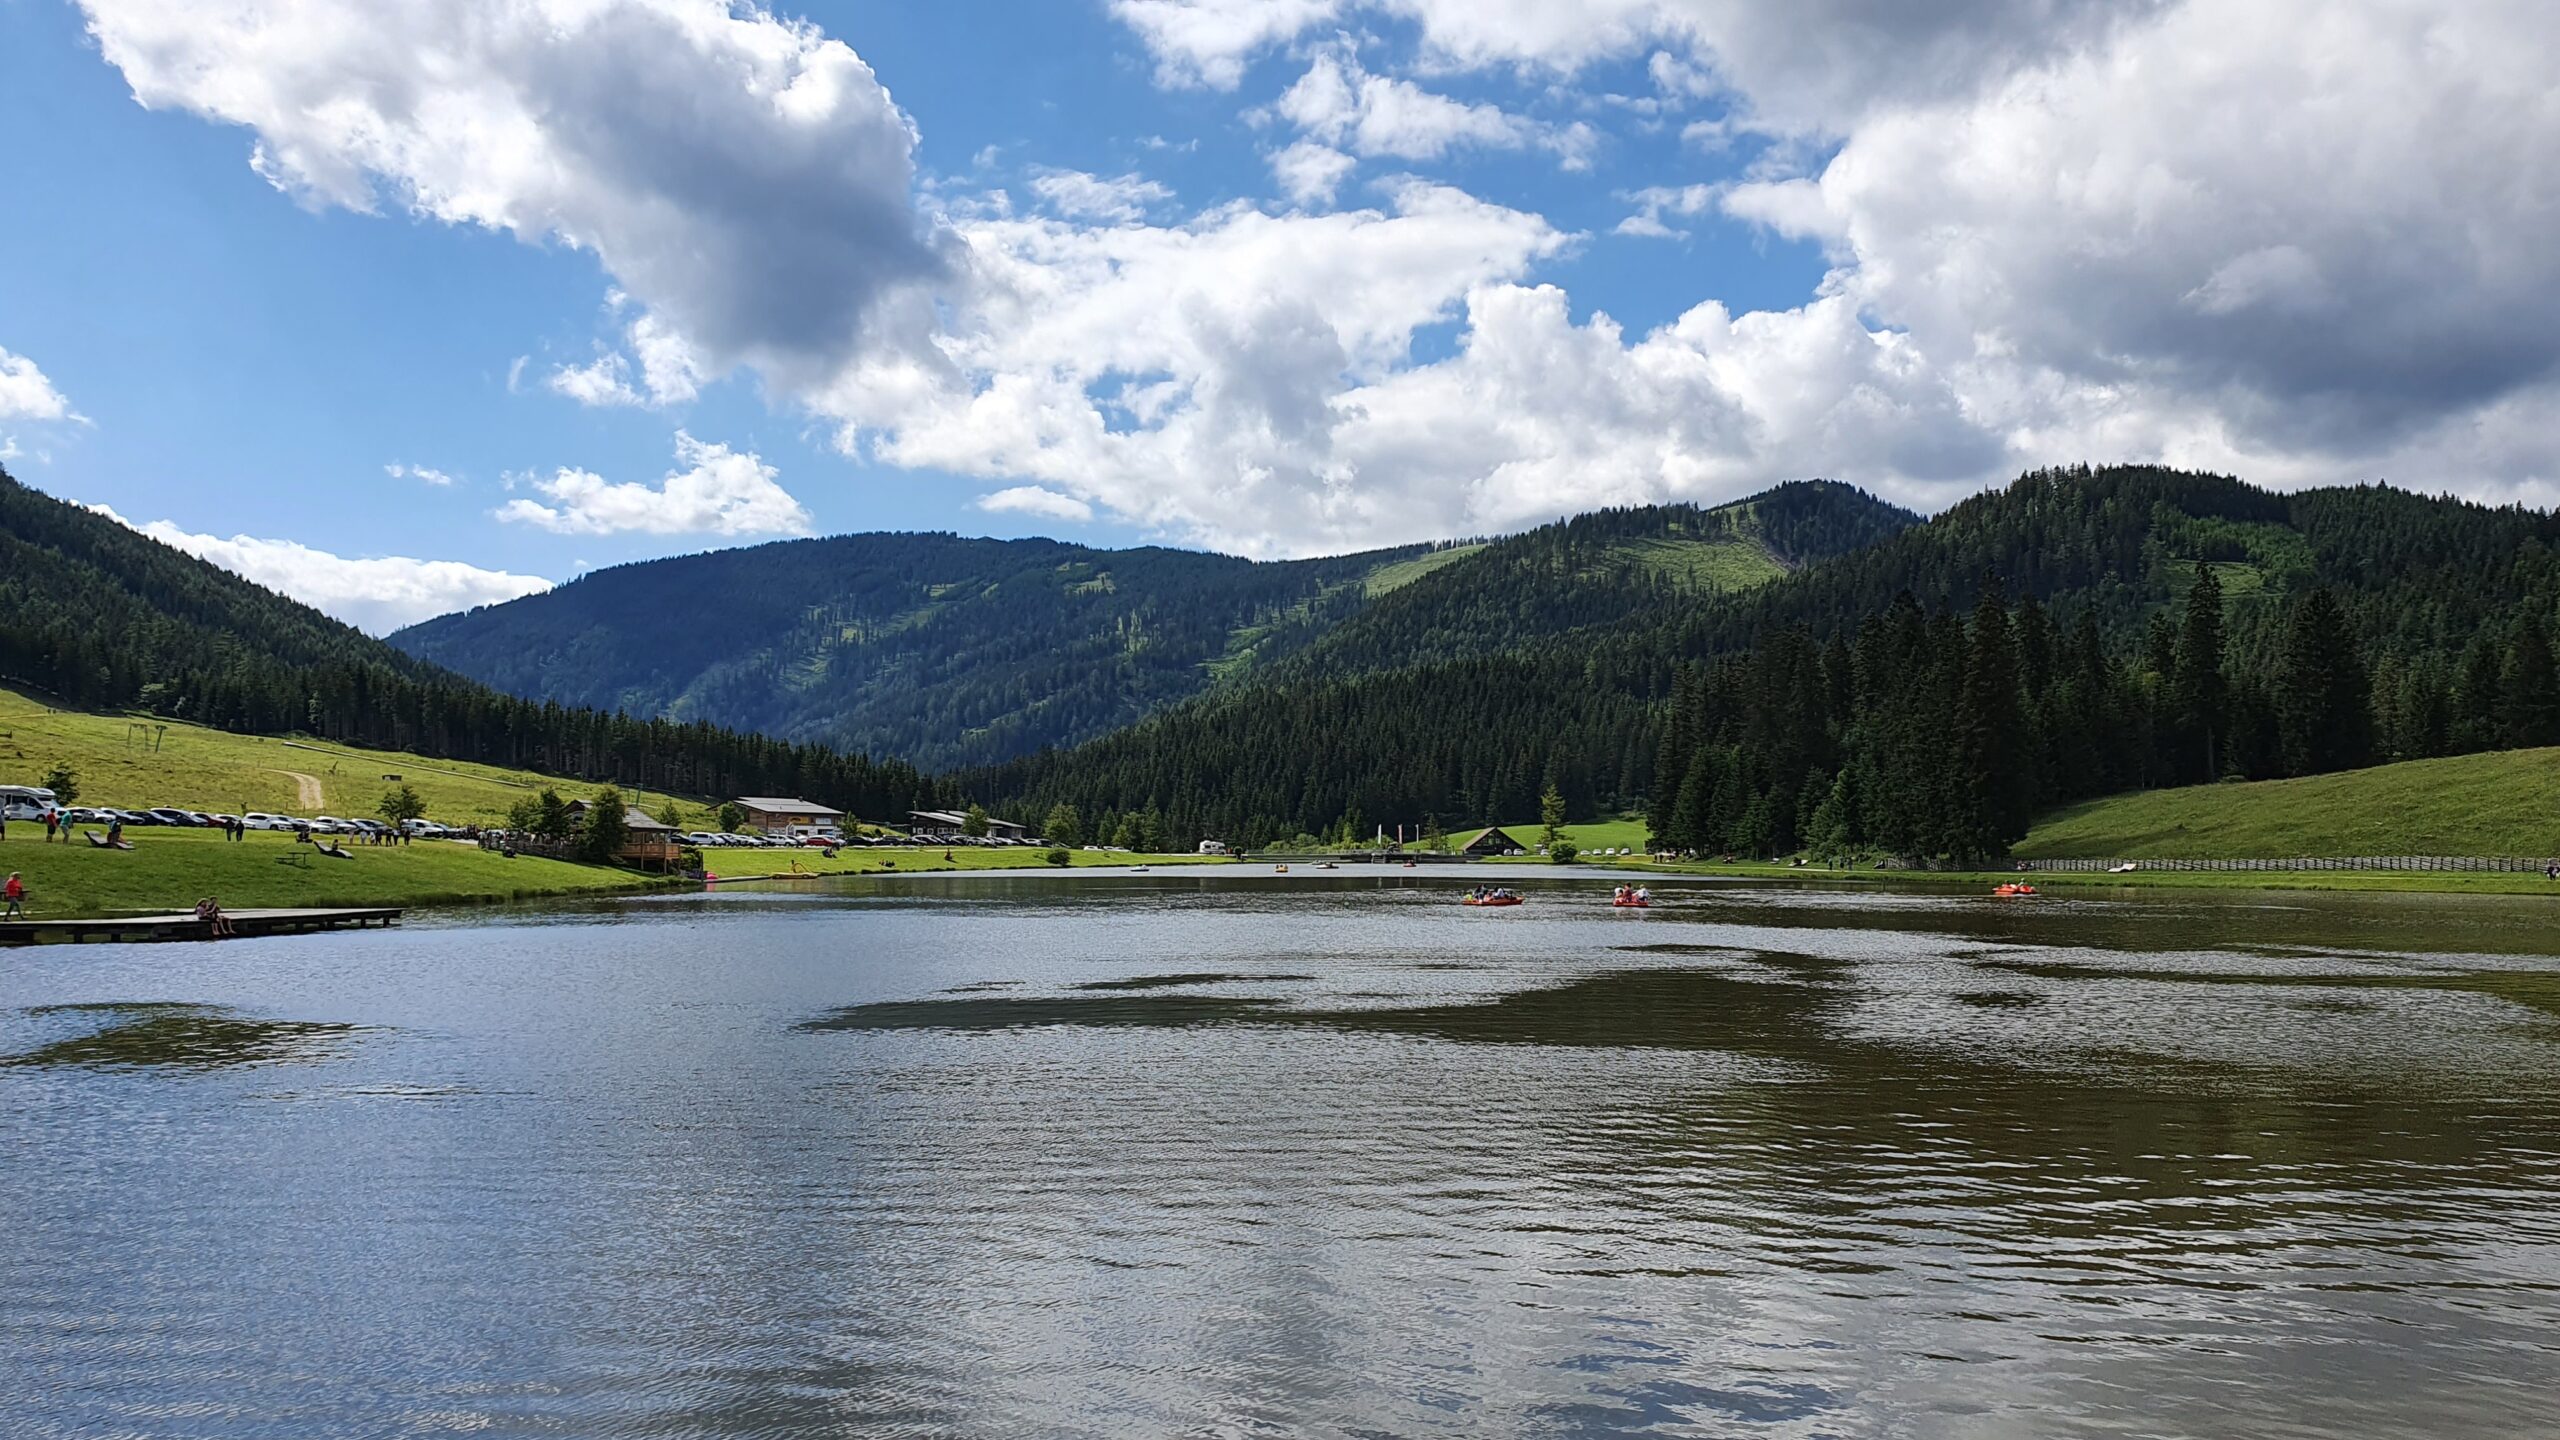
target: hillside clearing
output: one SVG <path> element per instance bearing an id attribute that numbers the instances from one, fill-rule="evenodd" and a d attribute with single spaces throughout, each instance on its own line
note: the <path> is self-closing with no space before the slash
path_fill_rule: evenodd
<path id="1" fill-rule="evenodd" d="M 2019 858 L 2258 859 L 2383 855 L 2560 856 L 2560 747 L 2412 761 L 2309 778 L 2193 787 L 2111 797 L 2065 808 L 2041 819 L 2014 851 Z"/>
<path id="2" fill-rule="evenodd" d="M 232 813 L 269 812 L 307 816 L 324 808 L 341 817 L 371 817 L 386 790 L 401 782 L 413 785 L 427 802 L 429 818 L 454 825 L 498 823 L 516 801 L 549 785 L 574 800 L 597 787 L 527 771 L 311 742 L 243 735 L 147 716 L 61 710 L 16 691 L 0 690 L 0 783 L 39 785 L 54 764 L 69 764 L 79 780 L 78 804 L 137 809 L 167 806 Z M 688 800 L 678 803 L 688 829 L 705 826 L 706 807 Z M 654 813 L 670 798 L 658 792 L 625 792 L 632 802 Z"/>

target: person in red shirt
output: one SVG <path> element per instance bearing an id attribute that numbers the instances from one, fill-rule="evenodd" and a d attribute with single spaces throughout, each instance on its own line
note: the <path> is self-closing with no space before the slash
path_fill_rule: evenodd
<path id="1" fill-rule="evenodd" d="M 0 910 L 0 918 L 15 917 L 24 917 L 25 886 L 18 872 L 10 872 L 4 885 L 0 885 L 0 895 L 5 895 L 5 910 Z"/>

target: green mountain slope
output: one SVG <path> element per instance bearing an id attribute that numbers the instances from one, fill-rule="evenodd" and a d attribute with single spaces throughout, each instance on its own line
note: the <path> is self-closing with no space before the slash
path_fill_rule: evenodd
<path id="1" fill-rule="evenodd" d="M 134 708 L 242 734 L 304 734 L 339 743 L 698 795 L 801 793 L 865 815 L 894 815 L 938 797 L 930 782 L 909 766 L 778 742 L 718 727 L 633 718 L 602 709 L 549 706 L 512 697 L 402 652 L 313 610 L 84 509 L 27 488 L 0 470 L 0 679 L 74 706 L 104 710 Z"/>
<path id="2" fill-rule="evenodd" d="M 2041 818 L 2014 852 L 2028 858 L 2109 858 L 2278 859 L 2339 856 L 2452 855 L 2560 856 L 2560 749 L 2539 748 L 2410 761 L 2305 778 L 2181 788 L 2109 797 L 2057 810 Z"/>
<path id="3" fill-rule="evenodd" d="M 2035 473 L 1884 538 L 1810 561 L 1758 586 L 1663 593 L 1619 563 L 1588 563 L 1601 516 L 1491 547 L 1398 590 L 1257 681 L 1218 692 L 1078 749 L 953 779 L 1023 809 L 1069 802 L 1089 815 L 1155 810 L 1177 831 L 1244 841 L 1436 816 L 1450 829 L 1537 813 L 1537 792 L 1552 778 L 1577 819 L 1660 803 L 1686 774 L 1714 776 L 1697 809 L 1716 850 L 1795 842 L 1816 819 L 1809 780 L 1882 743 L 1854 726 L 1895 726 L 1895 795 L 1976 783 L 1958 772 L 1968 622 L 1987 577 L 2039 608 L 2006 643 L 2021 703 L 2035 707 L 1993 769 L 2024 780 L 2003 808 L 2183 782 L 2203 762 L 2251 776 L 2286 773 L 2279 686 L 2288 631 L 2315 587 L 2334 596 L 2368 678 L 2377 757 L 2410 758 L 2537 742 L 2550 683 L 2547 634 L 2560 602 L 2560 518 L 2368 486 L 2278 495 L 2228 477 L 2125 467 Z M 2182 711 L 2175 660 L 2185 596 L 2199 562 L 2224 582 L 2221 705 L 2204 740 Z M 1850 643 L 1905 595 L 1898 652 L 1871 655 Z"/>
<path id="4" fill-rule="evenodd" d="M 936 534 L 865 534 L 771 544 L 612 567 L 535 597 L 429 621 L 391 637 L 403 649 L 517 694 L 736 726 L 778 736 L 897 753 L 927 767 L 984 761 L 1091 738 L 1290 653 L 1359 607 L 1374 574 L 1435 559 L 1421 547 L 1312 561 L 1267 563 L 1161 548 L 1108 551 L 1044 540 L 997 541 Z"/>
<path id="5" fill-rule="evenodd" d="M 1187 699 L 1275 674 L 1352 673 L 1521 643 L 1656 610 L 1685 596 L 1748 588 L 1814 557 L 1887 536 L 1916 518 L 1844 486 L 1807 484 L 1709 512 L 1686 506 L 1610 512 L 1494 542 L 1271 563 L 1159 548 L 1105 551 L 1046 540 L 998 541 L 940 535 L 867 534 L 783 543 L 614 567 L 537 596 L 428 622 L 391 637 L 401 648 L 512 693 L 747 728 L 778 736 L 897 754 L 925 767 L 969 766 L 1092 740 Z"/>
<path id="6" fill-rule="evenodd" d="M 1919 523 L 1920 517 L 1834 482 L 1795 482 L 1722 507 L 1658 506 L 1593 512 L 1478 547 L 1379 598 L 1278 668 L 1284 678 L 1342 677 L 1509 650 L 1585 631 L 1650 628 L 1697 605 L 1711 604 L 1774 582 L 1811 564 L 1873 546 Z"/>

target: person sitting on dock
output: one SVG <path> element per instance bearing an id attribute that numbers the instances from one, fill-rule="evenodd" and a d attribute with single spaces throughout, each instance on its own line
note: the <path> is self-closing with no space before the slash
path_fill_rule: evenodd
<path id="1" fill-rule="evenodd" d="M 5 895 L 5 910 L 0 910 L 0 918 L 25 918 L 24 904 L 26 893 L 24 882 L 18 872 L 10 872 L 4 885 L 0 885 L 0 895 Z"/>
<path id="2" fill-rule="evenodd" d="M 313 841 L 314 846 L 320 854 L 334 858 L 353 859 L 352 854 L 334 841 L 327 842 Z"/>
<path id="3" fill-rule="evenodd" d="M 123 843 L 123 820 L 119 817 L 111 819 L 107 833 L 107 844 L 112 847 L 120 847 Z"/>
<path id="4" fill-rule="evenodd" d="M 235 932 L 232 922 L 222 912 L 215 898 L 209 896 L 200 900 L 194 908 L 195 919 L 207 925 L 209 936 L 213 938 L 230 938 Z"/>

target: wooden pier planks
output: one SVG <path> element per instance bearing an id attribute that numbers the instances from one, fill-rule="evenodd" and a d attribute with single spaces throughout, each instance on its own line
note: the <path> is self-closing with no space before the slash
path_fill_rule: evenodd
<path id="1" fill-rule="evenodd" d="M 19 946 L 43 943 L 122 943 L 213 939 L 211 925 L 189 912 L 153 915 L 0 921 L 0 946 Z M 346 907 L 302 909 L 247 909 L 223 913 L 233 936 L 240 938 L 354 928 L 387 927 L 402 917 L 402 909 L 389 907 Z"/>

